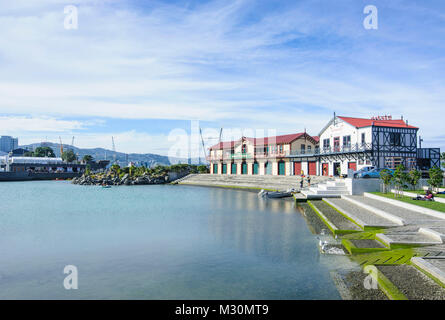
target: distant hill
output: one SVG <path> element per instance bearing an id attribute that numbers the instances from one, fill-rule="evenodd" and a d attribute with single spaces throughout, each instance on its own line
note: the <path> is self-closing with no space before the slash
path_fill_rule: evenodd
<path id="1" fill-rule="evenodd" d="M 150 153 L 142 154 L 132 153 L 128 154 L 114 151 L 102 148 L 98 148 L 88 149 L 80 148 L 66 144 L 63 145 L 64 150 L 71 149 L 77 154 L 79 159 L 88 154 L 94 157 L 94 160 L 107 160 L 114 161 L 115 158 L 119 165 L 123 166 L 127 166 L 127 161 L 136 163 L 138 165 L 144 165 L 148 167 L 159 165 L 169 165 L 177 163 L 187 163 L 187 159 L 175 158 L 169 159 L 169 157 Z M 19 147 L 24 149 L 33 150 L 38 147 L 43 146 L 47 146 L 52 148 L 57 157 L 60 157 L 60 144 L 48 142 L 44 142 L 40 143 L 36 143 L 28 145 L 23 145 Z M 201 159 L 201 164 L 205 164 L 204 159 Z"/>

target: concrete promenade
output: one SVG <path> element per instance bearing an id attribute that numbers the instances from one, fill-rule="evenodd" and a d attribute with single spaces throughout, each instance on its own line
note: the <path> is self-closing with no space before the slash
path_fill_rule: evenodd
<path id="1" fill-rule="evenodd" d="M 244 188 L 274 190 L 284 191 L 292 188 L 300 190 L 300 186 L 301 176 L 280 176 L 262 175 L 264 176 L 256 175 L 223 175 L 201 174 L 196 174 L 194 175 L 190 175 L 179 180 L 177 184 L 197 185 L 206 186 Z M 311 176 L 311 186 L 313 186 L 331 179 L 333 178 L 315 176 Z M 303 188 L 308 188 L 307 177 L 305 177 Z"/>

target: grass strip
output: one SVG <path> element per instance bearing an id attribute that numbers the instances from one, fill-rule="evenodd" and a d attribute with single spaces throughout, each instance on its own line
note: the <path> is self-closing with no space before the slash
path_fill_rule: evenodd
<path id="1" fill-rule="evenodd" d="M 390 193 L 386 194 L 387 193 L 377 192 L 370 192 L 373 194 L 391 199 L 418 206 L 445 213 L 445 204 L 440 202 L 430 201 L 413 200 L 412 198 L 407 196 L 403 196 L 395 197 L 394 194 Z"/>

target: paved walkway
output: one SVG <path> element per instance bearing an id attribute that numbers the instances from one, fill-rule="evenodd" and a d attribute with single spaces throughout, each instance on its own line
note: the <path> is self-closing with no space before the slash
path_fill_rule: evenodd
<path id="1" fill-rule="evenodd" d="M 177 183 L 181 184 L 211 186 L 241 187 L 242 188 L 267 189 L 284 191 L 293 188 L 299 190 L 301 178 L 300 176 L 274 176 L 266 175 L 262 176 L 258 175 L 223 175 L 201 174 L 194 175 L 191 175 L 184 178 Z M 311 176 L 311 186 L 331 179 L 326 177 Z M 305 177 L 303 188 L 308 187 L 306 178 Z"/>

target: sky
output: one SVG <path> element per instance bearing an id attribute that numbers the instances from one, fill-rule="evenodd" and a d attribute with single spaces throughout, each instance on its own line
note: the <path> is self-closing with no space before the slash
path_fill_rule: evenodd
<path id="1" fill-rule="evenodd" d="M 21 145 L 45 140 L 70 144 L 74 135 L 75 146 L 84 148 L 101 147 L 111 149 L 113 135 L 118 152 L 168 154 L 177 134 L 191 132 L 192 123 L 197 123 L 203 129 L 205 144 L 216 143 L 221 127 L 224 140 L 239 135 L 285 134 L 305 131 L 316 136 L 333 114 L 368 118 L 379 115 L 403 116 L 411 124 L 419 127 L 424 146 L 445 148 L 444 112 L 445 104 L 445 2 L 441 0 L 418 1 L 410 0 L 312 0 L 270 1 L 252 0 L 150 1 L 102 0 L 16 0 L 0 2 L 0 134 L 17 136 Z M 368 4 L 378 8 L 378 29 L 365 29 L 363 23 L 367 15 L 363 11 Z M 74 4 L 78 13 L 77 29 L 66 29 L 64 24 L 68 15 L 63 8 Z"/>

